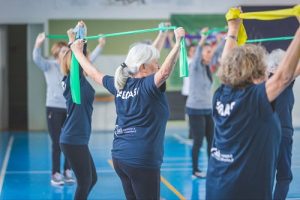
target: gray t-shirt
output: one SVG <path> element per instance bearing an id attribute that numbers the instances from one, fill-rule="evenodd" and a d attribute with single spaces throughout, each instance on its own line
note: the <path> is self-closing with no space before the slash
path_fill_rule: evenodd
<path id="1" fill-rule="evenodd" d="M 202 60 L 202 47 L 198 45 L 194 56 L 189 66 L 189 78 L 190 82 L 189 89 L 189 95 L 187 99 L 186 106 L 189 109 L 196 109 L 200 110 L 207 109 L 211 109 L 212 107 L 212 93 L 211 89 L 212 85 L 211 75 L 209 78 L 208 66 L 203 65 Z"/>
<path id="2" fill-rule="evenodd" d="M 66 108 L 66 101 L 63 95 L 63 89 L 61 85 L 63 77 L 63 75 L 61 72 L 59 64 L 56 59 L 46 59 L 42 56 L 41 52 L 41 48 L 34 48 L 33 51 L 33 60 L 36 65 L 44 72 L 44 74 L 46 81 L 47 88 L 46 99 L 46 106 L 48 107 L 61 108 Z M 99 54 L 100 54 L 102 50 L 103 49 L 98 46 L 97 46 L 90 55 L 90 58 L 91 62 L 94 62 Z"/>

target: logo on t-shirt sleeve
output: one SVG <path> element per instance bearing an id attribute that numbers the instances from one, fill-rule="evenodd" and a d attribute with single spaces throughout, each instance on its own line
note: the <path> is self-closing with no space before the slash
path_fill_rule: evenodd
<path id="1" fill-rule="evenodd" d="M 120 127 L 117 125 L 116 124 L 115 131 L 115 135 L 116 137 L 122 135 L 127 134 L 131 134 L 136 133 L 136 128 L 133 127 L 125 128 L 124 129 Z"/>

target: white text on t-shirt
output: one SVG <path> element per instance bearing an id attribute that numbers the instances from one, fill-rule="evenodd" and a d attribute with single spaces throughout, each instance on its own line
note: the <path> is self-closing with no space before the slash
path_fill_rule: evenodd
<path id="1" fill-rule="evenodd" d="M 134 89 L 130 91 L 122 90 L 118 91 L 117 96 L 116 94 L 116 98 L 121 97 L 119 98 L 126 99 L 127 99 L 131 97 L 135 97 L 138 93 L 139 92 L 139 88 L 134 88 Z"/>
<path id="2" fill-rule="evenodd" d="M 232 102 L 228 104 L 223 105 L 225 104 L 223 104 L 219 101 L 217 101 L 216 106 L 216 110 L 217 110 L 219 115 L 222 116 L 229 116 L 231 114 L 231 110 L 232 111 L 235 104 L 235 102 Z"/>

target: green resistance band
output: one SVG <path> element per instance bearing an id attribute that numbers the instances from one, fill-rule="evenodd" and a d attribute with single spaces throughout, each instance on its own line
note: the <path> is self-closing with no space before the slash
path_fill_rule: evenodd
<path id="1" fill-rule="evenodd" d="M 203 34 L 207 35 L 211 35 L 213 33 L 227 32 L 228 28 L 226 27 L 214 27 L 216 28 L 212 28 L 208 30 L 208 31 Z"/>
<path id="2" fill-rule="evenodd" d="M 261 42 L 276 41 L 291 40 L 295 37 L 293 36 L 288 36 L 284 37 L 275 37 L 269 38 L 255 39 L 247 40 L 246 43 L 256 43 Z"/>
<path id="3" fill-rule="evenodd" d="M 72 53 L 71 68 L 71 72 L 70 70 L 71 76 L 71 87 L 72 97 L 73 101 L 77 103 L 78 104 L 80 104 L 80 87 L 72 87 L 74 85 L 78 85 L 79 81 L 79 64 L 77 60 L 73 54 Z M 149 32 L 161 31 L 168 30 L 173 30 L 177 28 L 175 26 L 171 26 L 169 27 L 163 27 L 148 29 L 137 30 L 131 31 L 114 33 L 97 35 L 95 36 L 89 36 L 85 37 L 85 39 L 90 40 L 92 40 L 100 38 L 113 37 L 127 35 L 137 34 Z M 183 39 L 181 40 L 180 53 L 180 77 L 187 77 L 188 75 L 188 70 L 187 53 L 186 49 L 185 40 Z M 46 37 L 50 39 L 68 39 L 68 35 L 47 35 Z M 79 101 L 75 99 L 78 99 L 79 96 Z"/>
<path id="4" fill-rule="evenodd" d="M 81 100 L 80 83 L 79 66 L 79 64 L 76 58 L 72 52 L 71 62 L 70 71 L 70 84 L 72 99 L 75 104 L 81 104 Z"/>
<path id="5" fill-rule="evenodd" d="M 183 37 L 180 42 L 181 42 L 180 45 L 180 56 L 179 61 L 180 61 L 179 65 L 180 63 L 180 68 L 179 73 L 180 71 L 180 77 L 188 77 L 189 73 L 188 68 L 187 53 L 185 45 L 185 40 Z"/>
<path id="6" fill-rule="evenodd" d="M 88 36 L 84 38 L 88 40 L 93 40 L 101 38 L 120 36 L 126 35 L 137 34 L 151 32 L 169 30 L 174 30 L 177 28 L 174 26 L 170 26 L 168 27 L 163 27 L 148 29 L 136 30 L 132 31 L 120 32 L 114 33 L 104 34 L 93 36 Z M 50 39 L 68 39 L 68 36 L 66 35 L 49 35 L 45 36 L 48 37 Z"/>

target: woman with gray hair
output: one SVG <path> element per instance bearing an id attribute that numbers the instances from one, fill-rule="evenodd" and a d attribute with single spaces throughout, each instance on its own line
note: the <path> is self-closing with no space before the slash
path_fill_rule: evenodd
<path id="1" fill-rule="evenodd" d="M 176 43 L 160 68 L 158 63 L 159 53 L 155 46 L 144 44 L 137 44 L 130 49 L 124 63 L 119 66 L 115 73 L 115 77 L 105 75 L 97 70 L 82 53 L 83 41 L 81 40 L 76 41 L 71 47 L 73 53 L 86 73 L 97 83 L 104 86 L 109 92 L 115 96 L 115 101 L 117 116 L 113 142 L 112 155 L 114 168 L 121 180 L 125 194 L 127 199 L 160 199 L 160 168 L 162 163 L 163 153 L 163 144 L 166 125 L 169 114 L 168 104 L 166 99 L 165 90 L 166 90 L 165 83 L 172 72 L 180 50 L 180 40 L 184 36 L 185 32 L 183 28 L 177 28 L 175 31 Z"/>
<path id="2" fill-rule="evenodd" d="M 272 199 L 272 191 L 281 136 L 280 124 L 278 116 L 274 110 L 272 103 L 291 83 L 294 79 L 294 75 L 300 55 L 300 28 L 297 29 L 295 36 L 277 70 L 271 78 L 265 81 L 265 73 L 266 67 L 265 58 L 266 52 L 260 45 L 251 45 L 237 46 L 237 37 L 239 28 L 241 23 L 241 19 L 228 20 L 228 29 L 227 38 L 222 56 L 221 65 L 219 73 L 222 84 L 215 93 L 213 99 L 213 116 L 215 124 L 215 131 L 207 173 L 206 190 L 206 199 Z"/>
<path id="3" fill-rule="evenodd" d="M 293 89 L 294 81 L 292 81 L 288 87 L 277 97 L 274 103 L 275 107 L 275 110 L 278 114 L 280 120 L 281 130 L 281 139 L 278 159 L 276 171 L 276 183 L 273 196 L 273 199 L 286 199 L 289 190 L 289 186 L 293 178 L 291 167 L 292 148 L 293 140 L 293 135 L 294 131 L 292 121 L 292 112 L 294 104 L 294 96 Z M 281 49 L 275 49 L 269 54 L 268 59 L 268 63 L 267 70 L 270 78 L 277 70 L 280 63 L 283 59 L 285 54 L 285 51 Z M 300 73 L 300 65 L 299 63 L 294 75 L 295 79 Z"/>

